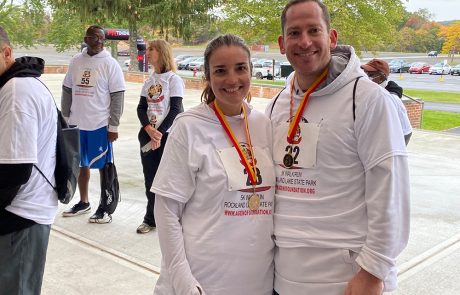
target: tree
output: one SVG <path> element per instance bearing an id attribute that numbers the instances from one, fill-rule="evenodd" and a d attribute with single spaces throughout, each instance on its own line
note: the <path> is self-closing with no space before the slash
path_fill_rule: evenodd
<path id="1" fill-rule="evenodd" d="M 445 38 L 445 41 L 442 48 L 442 52 L 444 53 L 448 53 L 452 60 L 453 62 L 454 55 L 459 53 L 460 51 L 460 21 L 458 21 L 451 25 L 444 27 L 442 27 L 439 33 L 441 37 Z"/>
<path id="2" fill-rule="evenodd" d="M 26 47 L 30 47 L 38 42 L 42 41 L 42 33 L 41 29 L 44 27 L 46 19 L 44 8 L 42 1 L 36 0 L 25 0 L 20 2 L 7 0 L 0 0 L 0 24 L 9 34 L 10 41 L 14 44 Z"/>
<path id="3" fill-rule="evenodd" d="M 332 26 L 338 30 L 339 36 L 339 42 L 353 45 L 358 52 L 362 49 L 373 49 L 387 42 L 392 42 L 398 25 L 404 15 L 404 8 L 400 0 L 323 0 L 330 11 Z M 229 0 L 223 5 L 221 27 L 223 31 L 234 33 L 241 36 L 249 43 L 275 43 L 280 32 L 280 16 L 286 0 Z"/>
<path id="4" fill-rule="evenodd" d="M 264 44 L 276 42 L 277 38 L 281 33 L 280 16 L 286 1 L 278 0 L 232 0 L 227 2 L 222 6 L 221 18 L 218 26 L 220 31 L 237 35 L 243 38 L 248 44 Z"/>
<path id="5" fill-rule="evenodd" d="M 351 1 L 335 0 L 325 0 L 324 2 L 329 8 L 333 27 L 337 28 L 339 35 L 339 42 L 353 45 L 358 53 L 364 49 L 375 51 L 380 47 L 389 43 L 393 43 L 396 30 L 398 23 L 402 20 L 405 11 L 403 6 L 401 0 L 355 0 Z"/>
<path id="6" fill-rule="evenodd" d="M 50 27 L 50 31 L 48 37 L 48 41 L 53 44 L 58 52 L 61 52 L 71 48 L 79 47 L 83 39 L 84 33 L 87 26 L 81 20 L 78 16 L 71 11 L 65 8 L 64 8 L 54 10 L 53 16 L 53 20 Z"/>
<path id="7" fill-rule="evenodd" d="M 157 32 L 162 36 L 168 37 L 170 34 L 186 38 L 191 35 L 191 24 L 198 21 L 203 22 L 210 19 L 207 12 L 218 4 L 218 0 L 47 0 L 54 9 L 66 9 L 72 14 L 78 16 L 83 23 L 96 20 L 100 24 L 111 22 L 118 25 L 123 24 L 127 25 L 130 33 L 130 52 L 131 58 L 130 69 L 137 68 L 137 60 L 133 58 L 136 54 L 136 38 L 140 35 L 138 29 L 142 24 L 146 24 L 151 28 L 151 32 L 145 32 L 150 36 Z"/>

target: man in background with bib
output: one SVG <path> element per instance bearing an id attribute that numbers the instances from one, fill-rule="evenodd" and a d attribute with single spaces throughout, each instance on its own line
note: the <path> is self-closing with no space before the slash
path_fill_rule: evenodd
<path id="1" fill-rule="evenodd" d="M 368 79 L 361 68 L 359 59 L 351 46 L 337 45 L 338 36 L 336 31 L 330 27 L 330 18 L 326 7 L 320 0 L 291 0 L 285 7 L 281 17 L 282 33 L 278 40 L 281 53 L 285 54 L 295 71 L 286 88 L 268 106 L 266 112 L 272 120 L 276 177 L 274 228 L 276 246 L 275 251 L 275 294 L 375 295 L 396 289 L 396 275 L 395 260 L 407 244 L 409 232 L 409 178 L 406 148 L 397 113 L 387 91 Z M 353 90 L 357 77 L 361 77 L 357 86 L 354 101 Z"/>
<path id="2" fill-rule="evenodd" d="M 107 162 L 112 162 L 112 142 L 118 138 L 118 127 L 123 108 L 125 86 L 124 77 L 120 65 L 104 48 L 105 34 L 103 28 L 93 25 L 87 29 L 84 40 L 87 45 L 82 52 L 73 57 L 70 62 L 68 71 L 64 80 L 61 104 L 62 114 L 67 118 L 70 125 L 77 125 L 80 129 L 81 159 L 81 167 L 78 182 L 80 197 L 80 201 L 71 208 L 63 212 L 63 216 L 68 217 L 91 212 L 88 193 L 88 188 L 90 176 L 90 169 L 102 169 Z M 112 218 L 100 205 L 95 213 L 90 217 L 89 222 L 94 223 L 110 223 Z"/>

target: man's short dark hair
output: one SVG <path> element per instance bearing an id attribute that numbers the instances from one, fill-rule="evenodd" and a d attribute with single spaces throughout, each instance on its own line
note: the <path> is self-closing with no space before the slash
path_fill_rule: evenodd
<path id="1" fill-rule="evenodd" d="M 0 45 L 4 45 L 11 46 L 9 38 L 7 33 L 1 25 L 0 28 Z"/>
<path id="2" fill-rule="evenodd" d="M 86 30 L 86 34 L 95 30 L 102 30 L 104 33 L 104 29 L 101 26 L 97 25 L 92 25 Z"/>
<path id="3" fill-rule="evenodd" d="M 324 3 L 320 0 L 290 0 L 286 5 L 283 10 L 281 17 L 281 26 L 283 36 L 284 34 L 284 30 L 286 22 L 286 18 L 287 10 L 292 6 L 300 3 L 309 2 L 313 2 L 317 3 L 320 7 L 322 11 L 323 18 L 326 23 L 327 29 L 330 30 L 331 28 L 330 19 L 330 15 L 328 10 Z"/>

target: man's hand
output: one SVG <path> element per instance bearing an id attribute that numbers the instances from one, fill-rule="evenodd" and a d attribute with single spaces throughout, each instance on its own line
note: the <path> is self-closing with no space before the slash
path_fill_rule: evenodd
<path id="1" fill-rule="evenodd" d="M 112 142 L 116 141 L 118 137 L 118 133 L 116 132 L 112 132 L 108 131 L 108 135 L 107 136 L 109 141 Z"/>
<path id="2" fill-rule="evenodd" d="M 362 268 L 352 279 L 348 284 L 347 288 L 344 295 L 381 295 L 383 292 L 383 288 L 384 288 L 382 280 L 369 273 Z"/>

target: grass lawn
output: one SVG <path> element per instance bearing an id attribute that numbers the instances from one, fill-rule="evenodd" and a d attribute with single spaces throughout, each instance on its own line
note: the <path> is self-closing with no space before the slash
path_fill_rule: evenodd
<path id="1" fill-rule="evenodd" d="M 420 98 L 425 101 L 433 102 L 456 103 L 460 103 L 460 92 L 447 92 L 439 91 L 408 89 L 404 89 L 404 94 L 405 94 L 411 97 L 415 97 Z"/>
<path id="2" fill-rule="evenodd" d="M 429 130 L 438 131 L 442 131 L 460 126 L 460 113 L 445 112 L 443 111 L 424 110 L 423 113 L 422 129 Z"/>
<path id="3" fill-rule="evenodd" d="M 448 92 L 427 90 L 409 89 L 404 89 L 404 94 L 405 94 L 411 97 L 415 97 L 420 98 L 425 101 L 433 102 L 456 103 L 460 103 L 460 92 Z M 253 79 L 251 84 L 258 85 L 275 86 L 282 87 L 286 84 L 284 80 L 261 80 Z"/>

